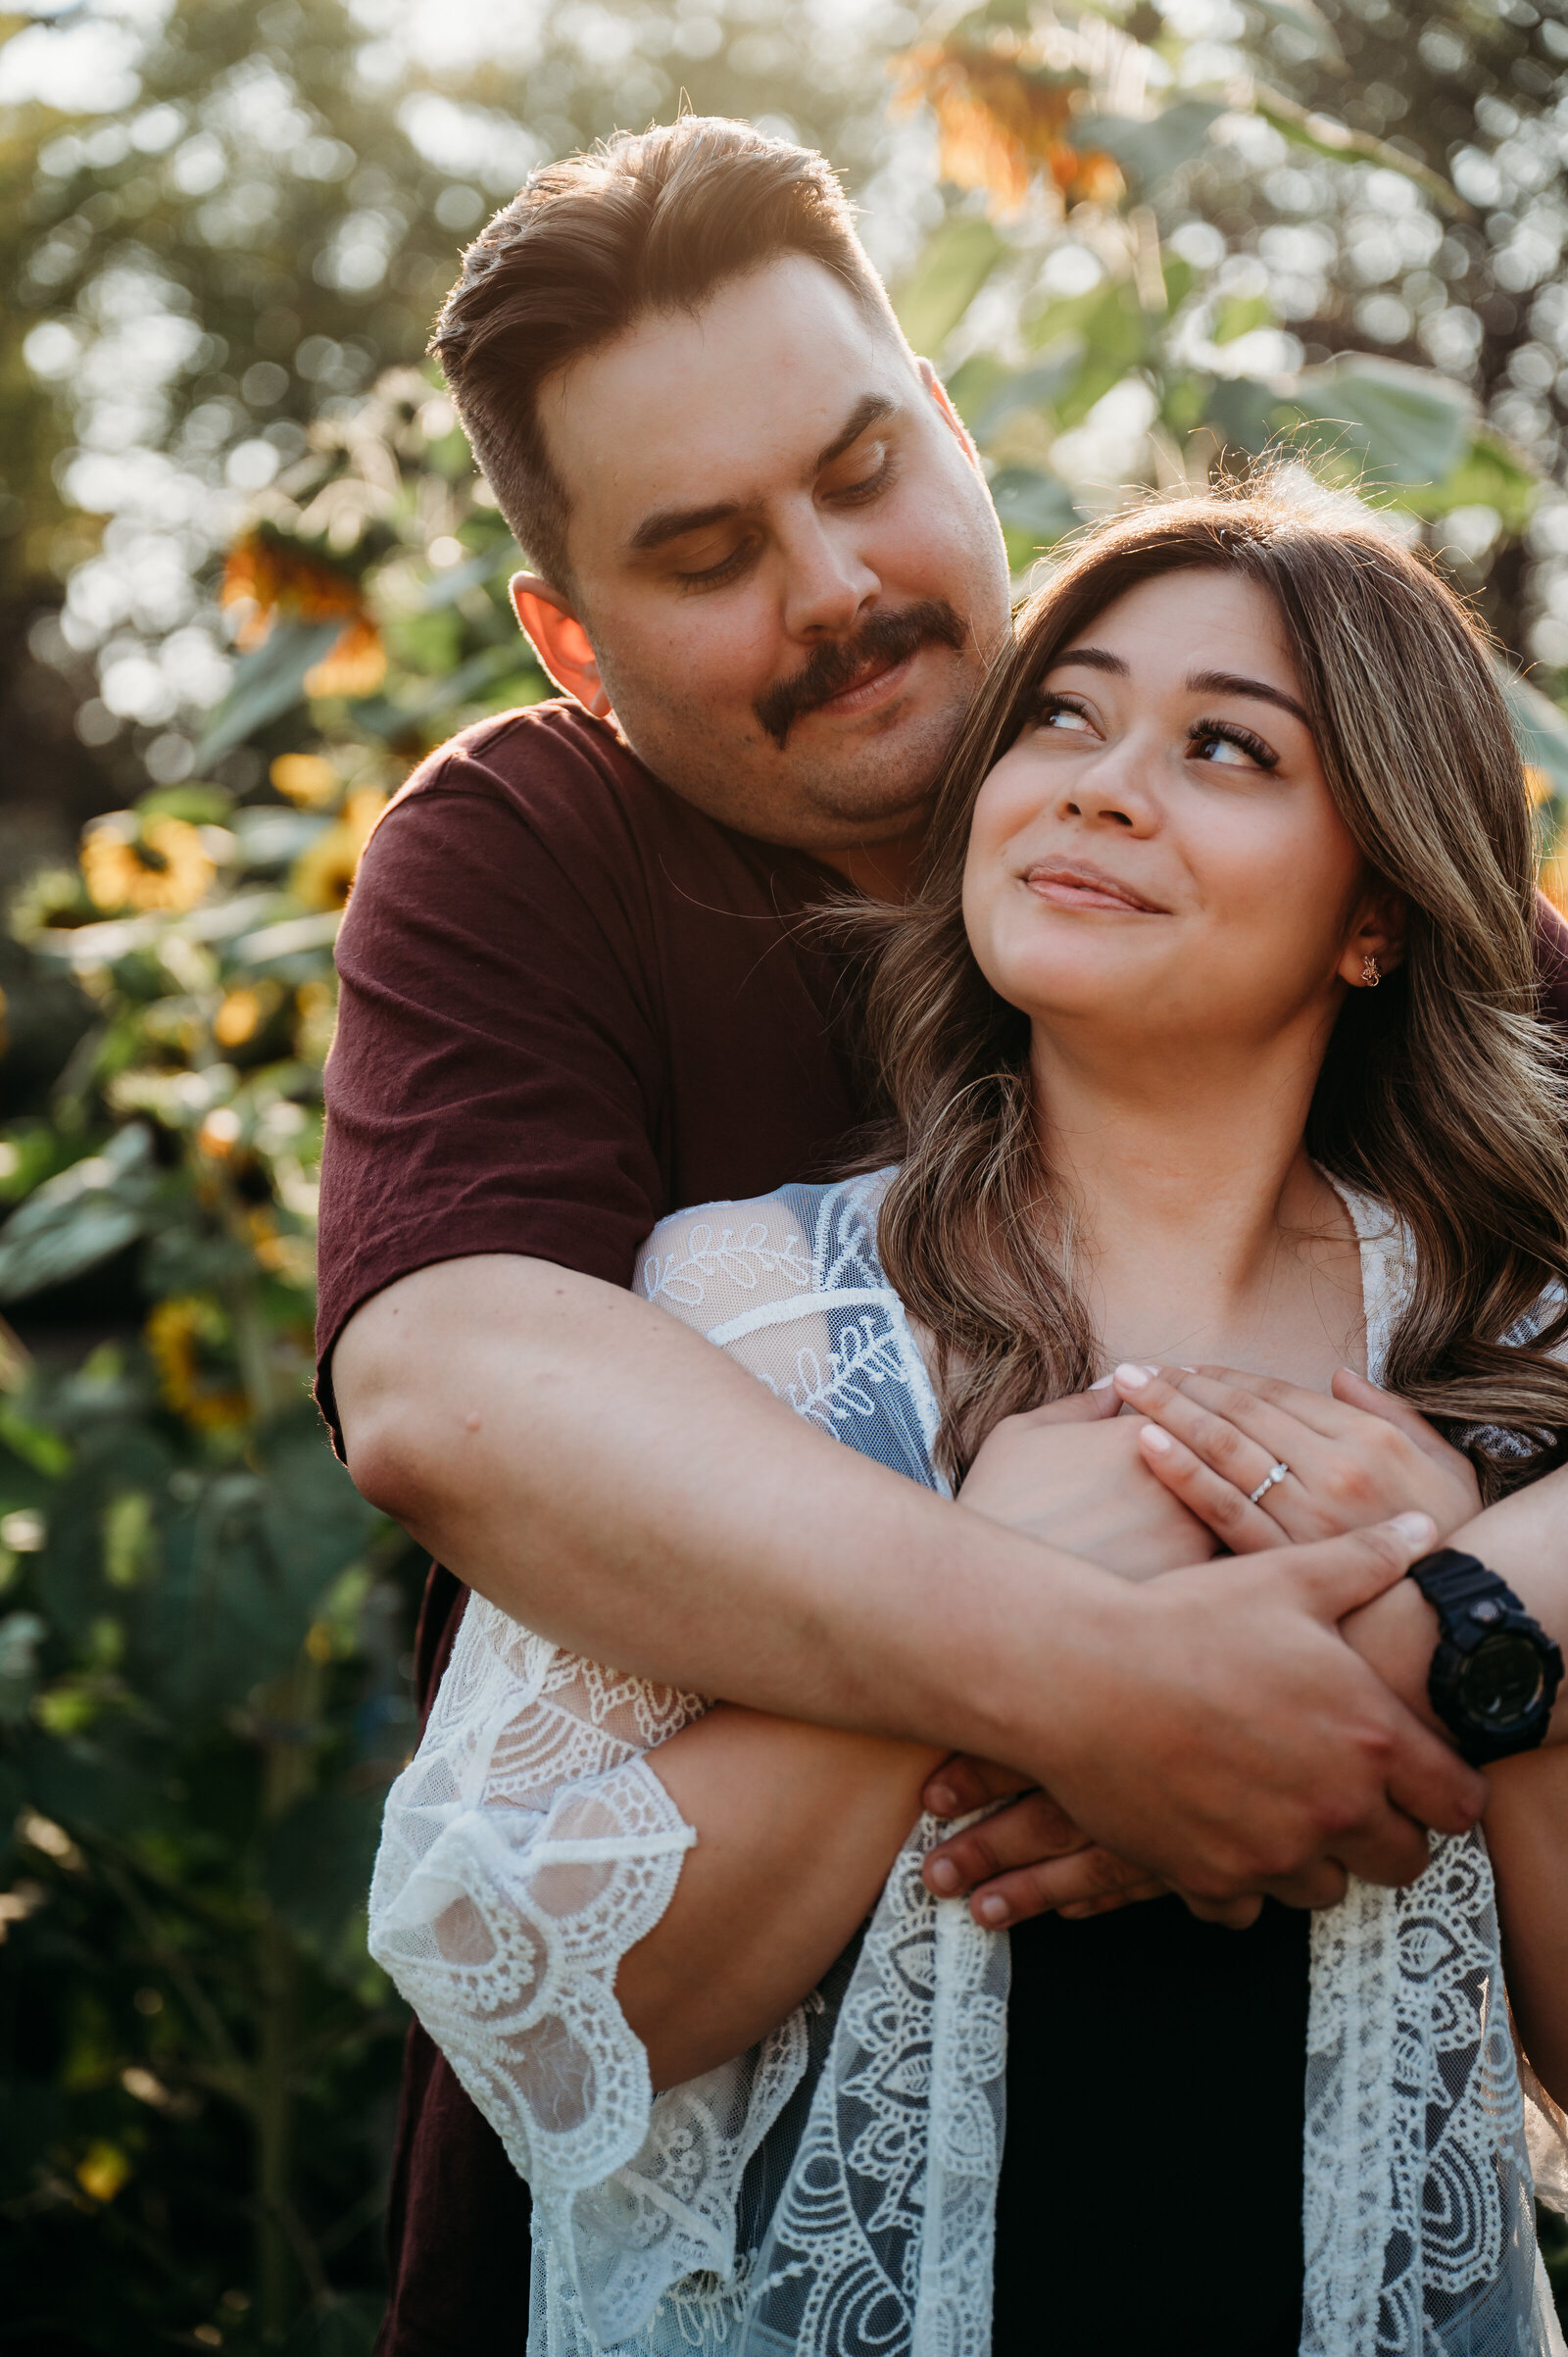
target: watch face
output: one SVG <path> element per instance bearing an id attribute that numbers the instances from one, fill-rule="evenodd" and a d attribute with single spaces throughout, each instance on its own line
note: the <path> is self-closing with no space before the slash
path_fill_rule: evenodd
<path id="1" fill-rule="evenodd" d="M 1465 1660 L 1458 1682 L 1464 1712 L 1478 1728 L 1494 1733 L 1504 1733 L 1525 1723 L 1544 1695 L 1544 1670 L 1540 1650 L 1528 1637 L 1508 1631 L 1488 1636 Z"/>

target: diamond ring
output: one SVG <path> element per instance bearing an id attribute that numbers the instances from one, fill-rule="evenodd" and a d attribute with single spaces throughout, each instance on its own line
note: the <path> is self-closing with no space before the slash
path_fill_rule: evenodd
<path id="1" fill-rule="evenodd" d="M 1256 1506 L 1270 1490 L 1285 1479 L 1291 1469 L 1283 1460 L 1275 1463 L 1263 1479 L 1250 1495 L 1249 1502 Z"/>

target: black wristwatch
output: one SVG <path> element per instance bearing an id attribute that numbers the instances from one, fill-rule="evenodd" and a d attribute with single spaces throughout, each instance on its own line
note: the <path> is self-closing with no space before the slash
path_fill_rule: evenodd
<path id="1" fill-rule="evenodd" d="M 1407 1572 L 1440 1616 L 1441 1636 L 1429 1672 L 1428 1693 L 1435 1711 L 1454 1736 L 1462 1757 L 1477 1766 L 1538 1746 L 1544 1739 L 1564 1670 L 1563 1654 L 1503 1580 L 1470 1554 L 1443 1547 L 1412 1564 Z"/>

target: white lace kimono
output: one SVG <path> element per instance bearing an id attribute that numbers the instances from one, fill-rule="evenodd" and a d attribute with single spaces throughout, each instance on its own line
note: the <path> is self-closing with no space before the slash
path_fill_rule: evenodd
<path id="1" fill-rule="evenodd" d="M 739 2060 L 655 2097 L 644 2053 L 612 1995 L 618 1960 L 661 1920 L 694 1840 L 646 1758 L 707 1704 L 567 1654 L 472 1597 L 421 1746 L 390 1792 L 371 1896 L 370 1946 L 443 2050 L 534 2194 L 529 2357 L 579 2357 L 612 2344 L 643 2357 L 988 2357 L 993 2223 L 1002 2142 L 1009 1942 L 922 1888 L 920 1860 L 950 1828 L 927 1818 L 909 1836 L 861 1939 L 800 2010 Z M 1359 1885 L 1312 1925 L 1306 2082 L 1303 2357 L 1537 2357 L 1562 2348 L 1535 2243 L 1524 2108 L 1503 1989 L 1490 1865 L 1481 1837 L 1435 1839 L 1432 1866 L 1408 1891 Z M 885 1180 L 867 1179 L 682 1213 L 660 1224 L 642 1262 L 647 1297 L 705 1332 L 822 1429 L 933 1489 L 937 1410 L 925 1367 L 875 1252 L 875 1213 Z M 1347 1197 L 1361 1242 L 1370 1366 L 1377 1373 L 1403 1285 L 1404 1246 L 1385 1210 Z M 1560 2171 L 1544 2097 L 1539 2154 Z M 1047 2113 L 1016 2131 L 1053 2135 Z"/>

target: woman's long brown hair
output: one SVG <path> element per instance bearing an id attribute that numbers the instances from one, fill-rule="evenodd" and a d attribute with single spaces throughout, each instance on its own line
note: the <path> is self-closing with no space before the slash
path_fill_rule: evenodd
<path id="1" fill-rule="evenodd" d="M 851 925 L 874 945 L 869 1029 L 892 1114 L 876 1154 L 901 1164 L 880 1211 L 879 1248 L 892 1283 L 935 1338 L 944 1469 L 959 1477 L 998 1419 L 1084 1387 L 1098 1373 L 1096 1335 L 1076 1290 L 1033 1113 L 1028 1018 L 990 988 L 968 948 L 960 898 L 972 810 L 985 776 L 1033 716 L 1038 683 L 1062 647 L 1136 583 L 1187 567 L 1229 572 L 1267 591 L 1284 618 L 1332 798 L 1370 870 L 1404 896 L 1409 911 L 1404 960 L 1377 992 L 1350 992 L 1337 1020 L 1309 1112 L 1306 1146 L 1326 1171 L 1390 1203 L 1416 1239 L 1414 1288 L 1398 1318 L 1381 1378 L 1469 1449 L 1492 1496 L 1568 1457 L 1568 1370 L 1547 1355 L 1568 1332 L 1568 1119 L 1557 1046 L 1535 1012 L 1533 829 L 1521 761 L 1480 625 L 1431 566 L 1339 505 L 1270 485 L 1149 506 L 1091 531 L 1023 612 L 963 730 L 941 784 L 921 886 L 907 907 L 870 910 Z M 1544 1294 L 1557 1296 L 1559 1311 L 1533 1341 L 1507 1342 Z"/>

